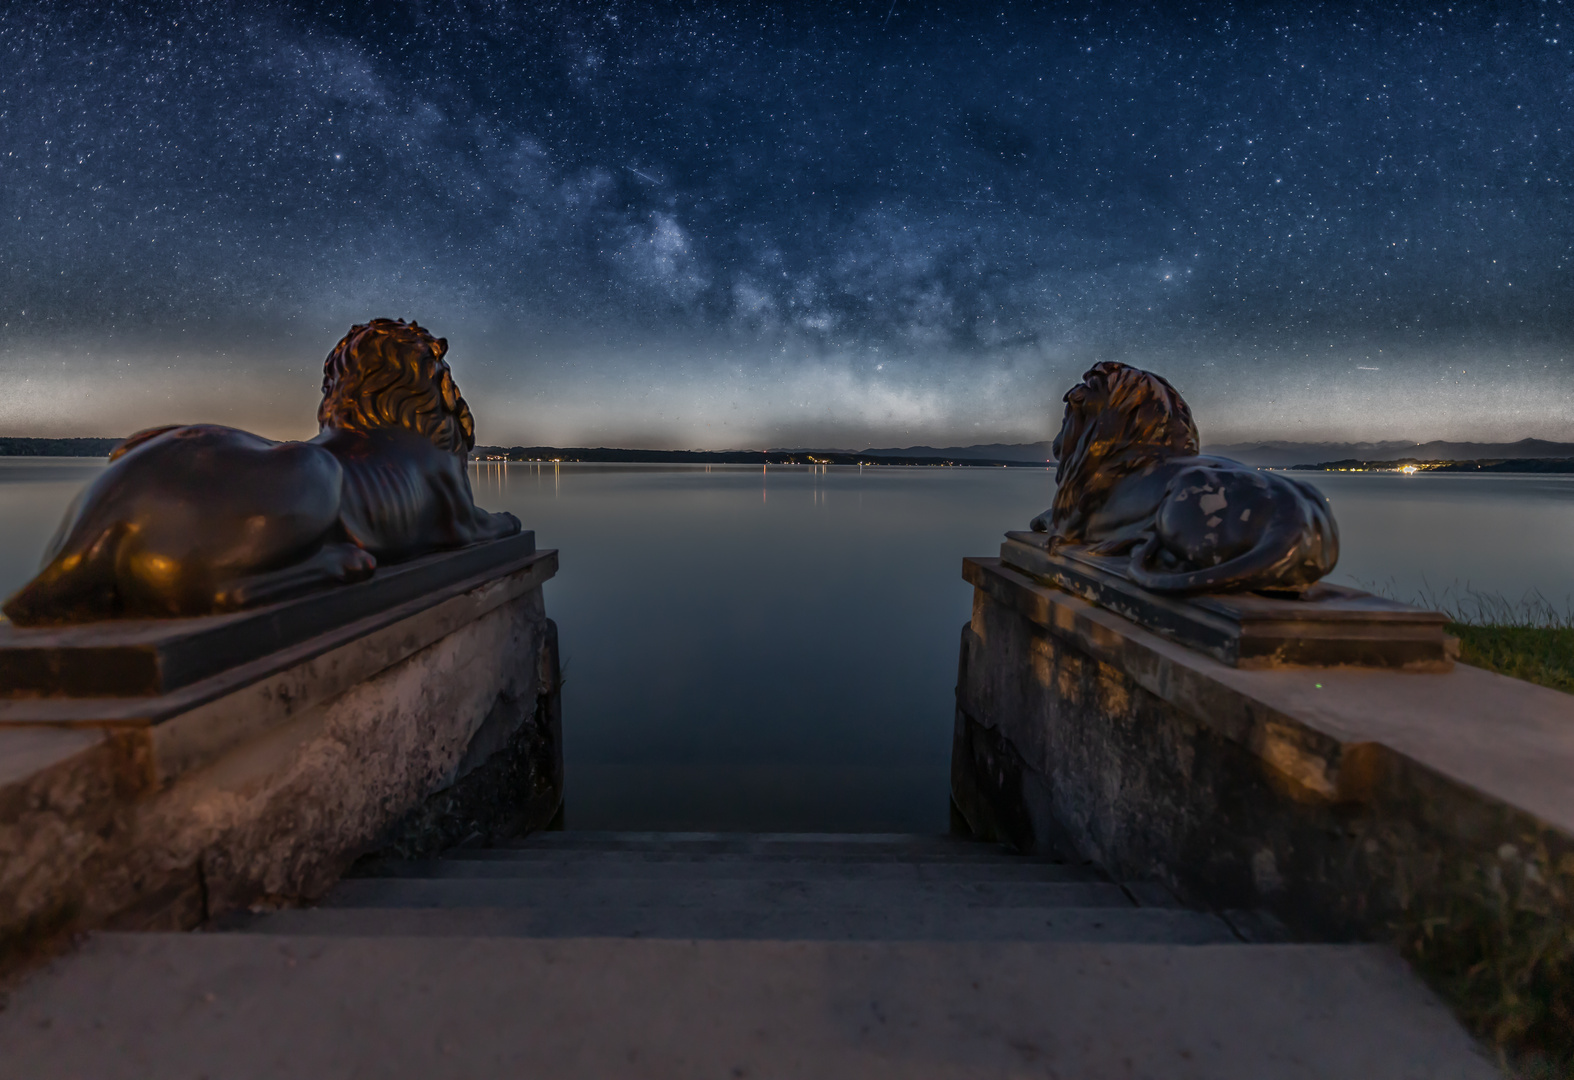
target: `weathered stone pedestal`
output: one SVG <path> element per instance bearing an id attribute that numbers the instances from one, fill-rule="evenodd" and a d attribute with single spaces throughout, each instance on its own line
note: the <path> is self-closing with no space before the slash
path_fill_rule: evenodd
<path id="1" fill-rule="evenodd" d="M 199 619 L 108 622 L 57 629 L 24 630 L 0 621 L 0 945 L 12 951 L 62 931 L 97 927 L 184 928 L 238 906 L 295 902 L 321 895 L 358 856 L 377 850 L 423 853 L 480 836 L 516 834 L 547 826 L 562 804 L 562 774 L 556 629 L 543 610 L 542 584 L 556 572 L 556 551 L 536 551 L 528 533 L 379 569 L 371 580 L 253 611 Z"/>
<path id="2" fill-rule="evenodd" d="M 1001 559 L 965 559 L 964 576 L 975 588 L 973 617 L 962 633 L 952 778 L 954 806 L 974 834 L 1006 840 L 1025 851 L 1059 850 L 1097 862 L 1117 880 L 1160 880 L 1186 899 L 1226 913 L 1243 934 L 1282 934 L 1307 940 L 1396 940 L 1477 1022 L 1490 1026 L 1493 995 L 1536 993 L 1537 963 L 1567 954 L 1574 921 L 1574 697 L 1460 664 L 1417 663 L 1435 670 L 1280 664 L 1240 666 L 1124 617 Z M 1414 661 L 1421 646 L 1441 648 L 1440 626 L 1413 618 L 1399 629 Z"/>

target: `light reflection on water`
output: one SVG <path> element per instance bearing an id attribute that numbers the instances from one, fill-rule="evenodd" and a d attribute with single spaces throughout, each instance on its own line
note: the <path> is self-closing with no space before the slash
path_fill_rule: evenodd
<path id="1" fill-rule="evenodd" d="M 1332 577 L 1345 583 L 1388 586 L 1401 598 L 1412 599 L 1425 588 L 1475 588 L 1516 600 L 1534 589 L 1563 609 L 1574 603 L 1574 475 L 1419 474 L 1377 473 L 1355 474 L 1306 474 L 1329 498 L 1341 531 L 1341 559 Z"/>
<path id="2" fill-rule="evenodd" d="M 1025 521 L 1048 504 L 1054 481 L 1044 470 L 566 465 L 479 465 L 471 476 L 478 502 L 512 511 L 537 531 L 540 544 L 561 548 L 562 570 L 548 588 L 548 610 L 559 623 L 567 666 L 564 705 L 570 825 L 722 828 L 943 830 L 959 630 L 970 612 L 970 590 L 960 578 L 960 558 L 997 549 L 1001 521 Z"/>
<path id="3" fill-rule="evenodd" d="M 944 828 L 958 637 L 970 609 L 970 589 L 959 579 L 962 556 L 995 554 L 1003 529 L 1022 526 L 1052 498 L 1053 476 L 1044 470 L 478 463 L 471 474 L 478 503 L 516 513 L 543 546 L 561 549 L 561 574 L 547 586 L 548 613 L 559 623 L 565 664 L 564 711 L 571 827 L 935 830 Z M 1401 594 L 1457 581 L 1516 597 L 1532 587 L 1560 603 L 1574 588 L 1574 477 L 1320 474 L 1314 480 L 1331 497 L 1343 536 L 1338 581 L 1392 582 Z M 25 581 L 70 498 L 103 464 L 79 459 L 0 459 L 0 593 Z"/>

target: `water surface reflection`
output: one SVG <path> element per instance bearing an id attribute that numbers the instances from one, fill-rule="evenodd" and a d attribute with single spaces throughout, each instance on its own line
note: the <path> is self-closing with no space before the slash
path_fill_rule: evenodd
<path id="1" fill-rule="evenodd" d="M 944 828 L 958 635 L 970 611 L 970 590 L 958 576 L 962 556 L 994 554 L 1004 528 L 1023 525 L 1051 501 L 1054 477 L 1045 470 L 806 467 L 476 464 L 471 477 L 479 504 L 516 513 L 546 546 L 561 548 L 561 574 L 547 586 L 548 612 L 559 622 L 566 672 L 564 709 L 570 821 L 575 827 L 935 830 Z M 1574 591 L 1574 477 L 1318 474 L 1314 479 L 1332 499 L 1344 542 L 1335 581 L 1389 582 L 1402 594 L 1455 582 L 1516 596 L 1533 587 L 1560 603 Z M 29 576 L 68 501 L 103 465 L 84 459 L 0 459 L 0 592 L 8 593 Z"/>

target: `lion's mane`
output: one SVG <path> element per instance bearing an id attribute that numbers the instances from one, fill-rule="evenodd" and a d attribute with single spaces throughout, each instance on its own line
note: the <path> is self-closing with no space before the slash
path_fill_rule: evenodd
<path id="1" fill-rule="evenodd" d="M 1051 532 L 1071 542 L 1081 539 L 1084 522 L 1081 509 L 1101 505 L 1104 497 L 1122 478 L 1156 461 L 1178 456 L 1195 456 L 1199 451 L 1199 434 L 1186 402 L 1163 377 L 1121 363 L 1104 361 L 1085 372 L 1083 381 L 1065 394 L 1066 412 L 1062 429 L 1055 441 L 1057 460 L 1057 489 L 1052 509 Z"/>
<path id="2" fill-rule="evenodd" d="M 459 392 L 444 357 L 448 347 L 446 339 L 435 338 L 414 322 L 381 318 L 353 327 L 329 354 L 324 364 L 323 397 L 317 414 L 320 426 L 363 431 L 402 426 L 427 438 L 442 451 L 464 454 L 474 447 L 474 423 L 467 404 Z"/>

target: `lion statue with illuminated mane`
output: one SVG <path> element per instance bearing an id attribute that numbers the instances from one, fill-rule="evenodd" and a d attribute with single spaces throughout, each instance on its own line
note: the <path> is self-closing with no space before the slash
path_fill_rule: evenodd
<path id="1" fill-rule="evenodd" d="M 1187 404 L 1165 378 L 1124 364 L 1105 361 L 1094 366 L 1066 395 L 1063 426 L 1053 442 L 1058 484 L 1053 506 L 1031 522 L 1033 531 L 1050 533 L 1051 545 L 1088 545 L 1092 555 L 1131 555 L 1124 575 L 1150 591 L 1174 594 L 1256 591 L 1300 593 L 1333 569 L 1338 557 L 1338 531 L 1326 498 L 1307 482 L 1259 470 L 1226 458 L 1199 454 L 1199 435 Z"/>
<path id="2" fill-rule="evenodd" d="M 276 442 L 236 429 L 215 425 L 172 425 L 137 432 L 112 451 L 109 467 L 74 502 L 48 550 L 40 573 L 6 602 L 3 611 L 15 624 L 34 625 L 113 618 L 196 616 L 278 602 L 324 586 L 368 578 L 378 565 L 518 533 L 521 524 L 512 515 L 487 513 L 474 504 L 465 466 L 474 442 L 473 419 L 444 358 L 448 345 L 411 321 L 377 319 L 353 327 L 326 358 L 318 435 L 308 442 Z"/>

